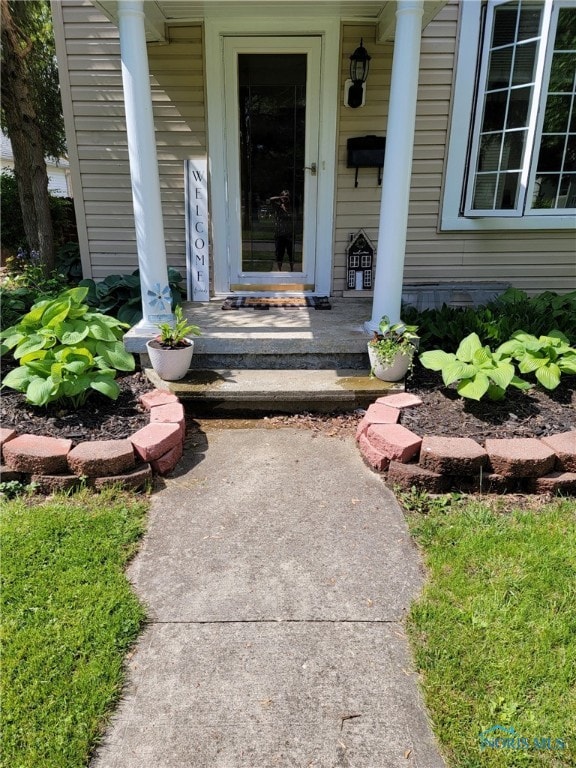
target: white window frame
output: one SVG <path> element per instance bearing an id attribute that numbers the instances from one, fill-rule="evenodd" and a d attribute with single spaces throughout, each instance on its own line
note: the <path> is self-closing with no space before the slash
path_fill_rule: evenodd
<path id="1" fill-rule="evenodd" d="M 477 80 L 478 57 L 482 54 L 479 44 L 482 28 L 482 0 L 468 0 L 460 5 L 461 11 L 456 72 L 454 87 L 442 206 L 441 231 L 472 231 L 546 229 L 575 229 L 575 209 L 559 209 L 551 210 L 529 209 L 525 211 L 475 211 L 464 214 L 465 188 L 471 125 L 462 125 L 462 115 L 474 116 L 475 92 L 469 85 Z M 533 108 L 536 112 L 532 118 L 528 149 L 531 155 L 540 142 L 534 140 L 540 136 L 542 122 L 541 115 L 536 125 L 537 108 L 543 97 L 539 88 L 534 94 Z M 532 193 L 535 173 L 535 162 L 524 165 L 522 181 L 525 187 L 523 201 Z M 537 63 L 536 82 L 548 81 L 551 54 L 548 50 L 545 58 L 539 54 Z M 558 7 L 572 7 L 575 0 L 558 0 L 554 5 L 554 14 L 558 13 Z M 545 0 L 546 8 L 550 10 L 545 16 L 550 20 L 553 0 Z M 542 32 L 547 38 L 551 29 L 545 21 Z"/>

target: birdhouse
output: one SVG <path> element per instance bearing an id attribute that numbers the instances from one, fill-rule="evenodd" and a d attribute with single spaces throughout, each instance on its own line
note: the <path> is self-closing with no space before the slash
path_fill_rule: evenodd
<path id="1" fill-rule="evenodd" d="M 374 253 L 374 246 L 363 230 L 353 235 L 347 248 L 347 288 L 354 290 L 367 290 L 371 289 L 373 285 Z"/>

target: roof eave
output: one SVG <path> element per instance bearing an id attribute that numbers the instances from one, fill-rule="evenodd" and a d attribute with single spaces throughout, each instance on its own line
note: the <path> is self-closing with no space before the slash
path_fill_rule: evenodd
<path id="1" fill-rule="evenodd" d="M 218 0 L 206 0 L 202 3 L 190 4 L 191 15 L 175 19 L 168 19 L 162 9 L 162 0 L 147 0 L 144 4 L 146 36 L 147 42 L 166 42 L 168 38 L 166 30 L 169 23 L 197 23 L 203 21 L 208 12 L 212 14 L 218 12 Z M 382 0 L 374 5 L 378 10 L 373 19 L 377 26 L 376 40 L 381 43 L 393 41 L 395 32 L 395 14 L 397 5 L 396 0 Z M 241 9 L 243 14 L 249 13 L 252 9 L 262 15 L 267 6 L 276 13 L 284 6 L 289 14 L 293 13 L 295 0 L 242 0 Z M 448 0 L 425 0 L 422 26 L 423 30 L 446 4 Z M 92 0 L 93 4 L 107 16 L 114 24 L 118 25 L 118 0 Z M 323 15 L 340 16 L 340 2 L 324 0 L 316 5 Z M 347 13 L 341 17 L 343 21 L 369 21 L 364 13 L 356 17 Z M 311 0 L 306 0 L 309 9 Z"/>

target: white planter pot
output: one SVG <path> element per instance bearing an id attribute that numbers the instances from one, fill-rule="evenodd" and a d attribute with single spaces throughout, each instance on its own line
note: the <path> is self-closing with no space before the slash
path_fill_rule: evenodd
<path id="1" fill-rule="evenodd" d="M 376 351 L 368 343 L 368 352 L 373 375 L 384 381 L 395 382 L 404 378 L 409 368 L 413 355 L 398 352 L 390 364 L 382 364 L 379 359 Z"/>
<path id="2" fill-rule="evenodd" d="M 193 355 L 194 343 L 192 339 L 186 338 L 189 346 L 177 349 L 167 349 L 153 346 L 153 340 L 146 342 L 147 351 L 153 368 L 160 378 L 166 381 L 175 381 L 183 378 L 187 373 L 190 367 L 191 361 Z"/>

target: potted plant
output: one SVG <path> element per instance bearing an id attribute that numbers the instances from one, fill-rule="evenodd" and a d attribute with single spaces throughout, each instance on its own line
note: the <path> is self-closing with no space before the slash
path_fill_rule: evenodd
<path id="1" fill-rule="evenodd" d="M 190 324 L 183 315 L 182 307 L 178 305 L 175 309 L 175 324 L 163 323 L 158 325 L 160 334 L 146 343 L 147 350 L 153 369 L 163 380 L 174 381 L 183 378 L 189 370 L 194 348 L 194 341 L 188 335 L 200 336 L 200 330 L 198 326 Z"/>
<path id="2" fill-rule="evenodd" d="M 375 332 L 373 337 L 368 343 L 368 351 L 371 367 L 371 374 L 384 381 L 392 382 L 401 380 L 410 368 L 412 364 L 414 354 L 418 347 L 419 338 L 416 333 L 418 327 L 405 325 L 401 322 L 392 324 L 387 316 L 384 316 L 379 324 L 379 330 Z"/>

